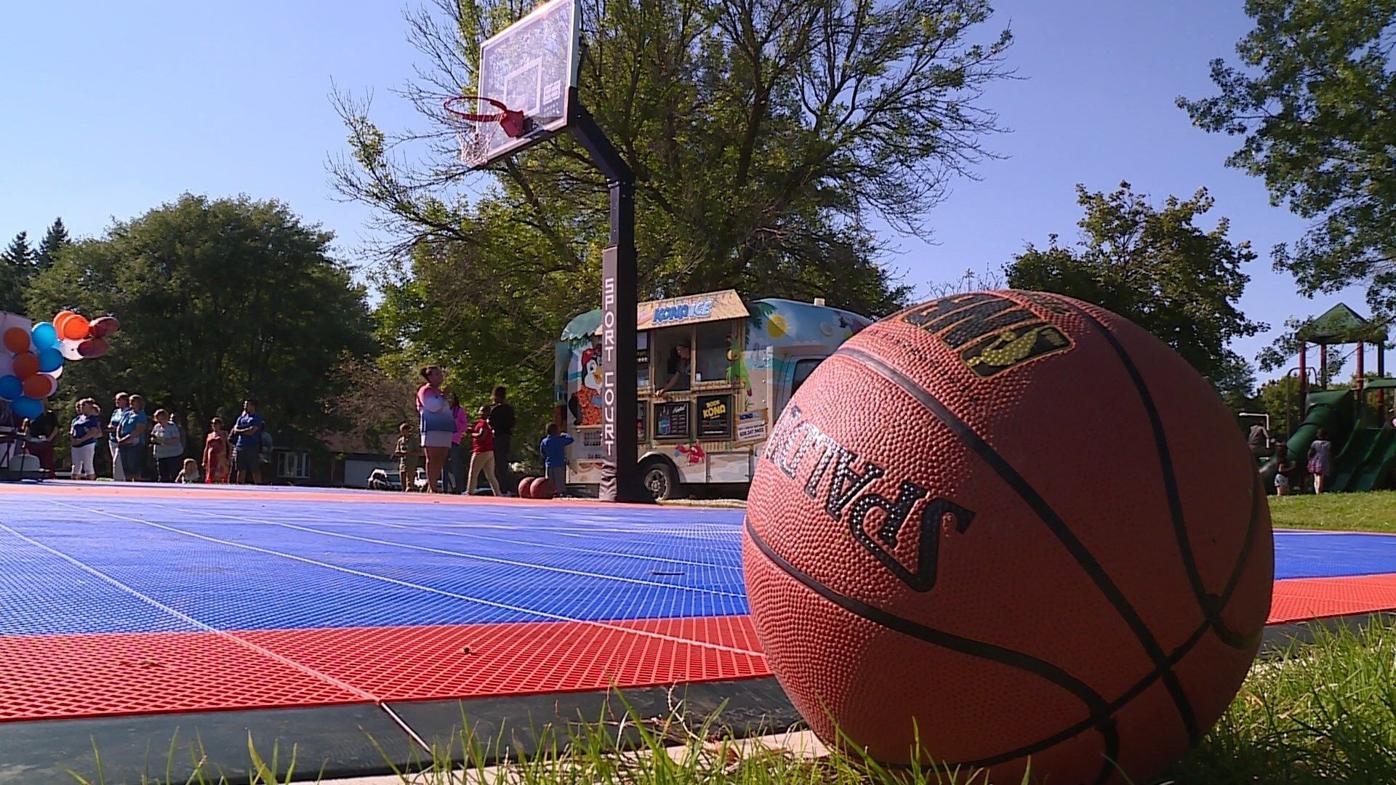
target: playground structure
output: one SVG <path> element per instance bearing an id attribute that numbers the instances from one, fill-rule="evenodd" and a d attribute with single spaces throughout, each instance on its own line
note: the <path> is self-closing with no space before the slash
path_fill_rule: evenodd
<path id="1" fill-rule="evenodd" d="M 1340 304 L 1302 326 L 1295 334 L 1300 343 L 1298 375 L 1301 422 L 1285 443 L 1290 461 L 1295 465 L 1295 476 L 1304 472 L 1308 451 L 1321 429 L 1326 431 L 1334 450 L 1333 472 L 1326 491 L 1366 491 L 1396 487 L 1396 427 L 1393 423 L 1392 405 L 1396 402 L 1396 378 L 1386 377 L 1384 351 L 1387 334 L 1387 324 L 1369 321 L 1344 304 Z M 1352 385 L 1328 390 L 1328 347 L 1356 344 L 1356 369 Z M 1318 345 L 1320 363 L 1317 375 L 1319 390 L 1309 389 L 1308 344 Z M 1376 379 L 1365 378 L 1364 348 L 1370 342 L 1377 346 Z M 1261 469 L 1265 482 L 1272 481 L 1277 467 L 1272 456 Z"/>

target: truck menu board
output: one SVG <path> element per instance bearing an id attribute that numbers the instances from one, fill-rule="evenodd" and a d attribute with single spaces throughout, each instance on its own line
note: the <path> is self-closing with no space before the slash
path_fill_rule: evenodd
<path id="1" fill-rule="evenodd" d="M 732 416 L 731 395 L 700 396 L 697 400 L 699 413 L 698 420 L 698 438 L 724 440 L 731 436 Z"/>
<path id="2" fill-rule="evenodd" d="M 691 435 L 690 414 L 691 402 L 687 401 L 654 403 L 653 421 L 654 439 L 687 440 Z"/>

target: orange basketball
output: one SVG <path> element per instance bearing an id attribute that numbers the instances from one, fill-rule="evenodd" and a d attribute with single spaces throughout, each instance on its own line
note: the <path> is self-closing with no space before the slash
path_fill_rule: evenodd
<path id="1" fill-rule="evenodd" d="M 749 496 L 743 551 L 751 613 L 773 672 L 810 725 L 828 741 L 839 731 L 884 764 L 906 764 L 913 758 L 989 770 L 993 782 L 1019 782 L 1029 761 L 1034 780 L 1066 784 L 1148 781 L 1207 732 L 1234 696 L 1257 651 L 1269 607 L 1273 570 L 1270 518 L 1253 462 L 1230 414 L 1208 383 L 1168 347 L 1129 321 L 1100 308 L 1056 295 L 1014 291 L 965 294 L 917 305 L 863 331 L 821 364 L 787 405 L 766 443 Z"/>
<path id="2" fill-rule="evenodd" d="M 551 481 L 545 477 L 540 477 L 534 479 L 530 487 L 530 497 L 536 499 L 552 499 L 555 495 L 555 490 Z"/>
<path id="3" fill-rule="evenodd" d="M 517 494 L 519 498 L 532 498 L 531 491 L 532 483 L 535 478 L 530 476 L 520 479 L 517 489 Z"/>

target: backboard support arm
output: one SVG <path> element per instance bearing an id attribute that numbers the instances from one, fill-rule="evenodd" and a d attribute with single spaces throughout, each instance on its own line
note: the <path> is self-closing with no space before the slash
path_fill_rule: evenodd
<path id="1" fill-rule="evenodd" d="M 610 244 L 603 252 L 602 275 L 602 436 L 603 462 L 599 495 L 602 500 L 617 502 L 653 502 L 653 497 L 642 484 L 638 465 L 636 352 L 638 289 L 633 172 L 580 101 L 573 87 L 569 102 L 568 126 L 575 139 L 588 153 L 593 163 L 608 181 L 610 197 Z"/>

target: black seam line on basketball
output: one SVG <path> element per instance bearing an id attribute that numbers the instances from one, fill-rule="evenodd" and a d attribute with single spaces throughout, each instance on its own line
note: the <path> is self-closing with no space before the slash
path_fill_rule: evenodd
<path id="1" fill-rule="evenodd" d="M 927 408 L 983 460 L 1035 513 L 1090 578 L 1130 629 L 1156 668 L 1161 667 L 1167 658 L 1160 645 L 1132 605 L 1094 557 L 1075 536 L 1065 522 L 1023 477 L 998 453 L 928 391 L 882 360 L 855 348 L 846 345 L 834 354 L 860 363 L 897 385 Z M 1196 744 L 1201 736 L 1191 704 L 1175 675 L 1168 671 L 1163 676 L 1165 686 L 1173 701 L 1185 728 L 1190 744 Z"/>
<path id="2" fill-rule="evenodd" d="M 1247 645 L 1244 637 L 1226 626 L 1213 602 L 1200 574 L 1188 534 L 1176 473 L 1161 416 L 1141 372 L 1117 337 L 1101 322 L 1091 314 L 1071 303 L 1064 303 L 1089 323 L 1109 343 L 1121 362 L 1137 392 L 1150 424 L 1157 453 L 1172 526 L 1188 581 L 1198 606 L 1222 642 L 1233 648 L 1244 649 Z"/>
<path id="3" fill-rule="evenodd" d="M 862 618 L 891 630 L 961 654 L 986 660 L 1030 673 L 1051 683 L 1070 693 L 1085 704 L 1088 714 L 1087 727 L 1094 725 L 1111 726 L 1110 709 L 1103 697 L 1086 684 L 1059 667 L 1025 653 L 945 632 L 892 614 L 882 609 L 836 591 L 817 580 L 783 557 L 761 537 L 747 517 L 744 521 L 746 531 L 752 542 L 776 567 L 824 599 Z M 1114 749 L 1118 751 L 1118 737 Z M 1110 743 L 1107 733 L 1107 748 Z"/>
<path id="4" fill-rule="evenodd" d="M 1080 722 L 1044 739 L 989 759 L 968 762 L 962 765 L 980 767 L 993 765 L 1036 753 L 1095 727 L 1096 723 L 1088 719 Z M 1156 668 L 1109 703 L 1110 717 L 1159 680 L 1164 670 Z M 1170 669 L 1190 653 L 1195 646 L 1202 641 L 1210 630 L 1210 625 L 1205 622 L 1197 627 L 1182 644 L 1168 655 L 1167 669 Z M 1221 606 L 1225 607 L 1238 582 L 1243 569 L 1239 564 L 1223 592 Z M 1251 523 L 1248 529 L 1252 542 L 1260 516 L 1260 496 L 1256 494 L 1253 498 Z M 1263 632 L 1264 624 L 1253 638 L 1257 646 Z M 1259 487 L 1258 477 L 1254 486 Z"/>

